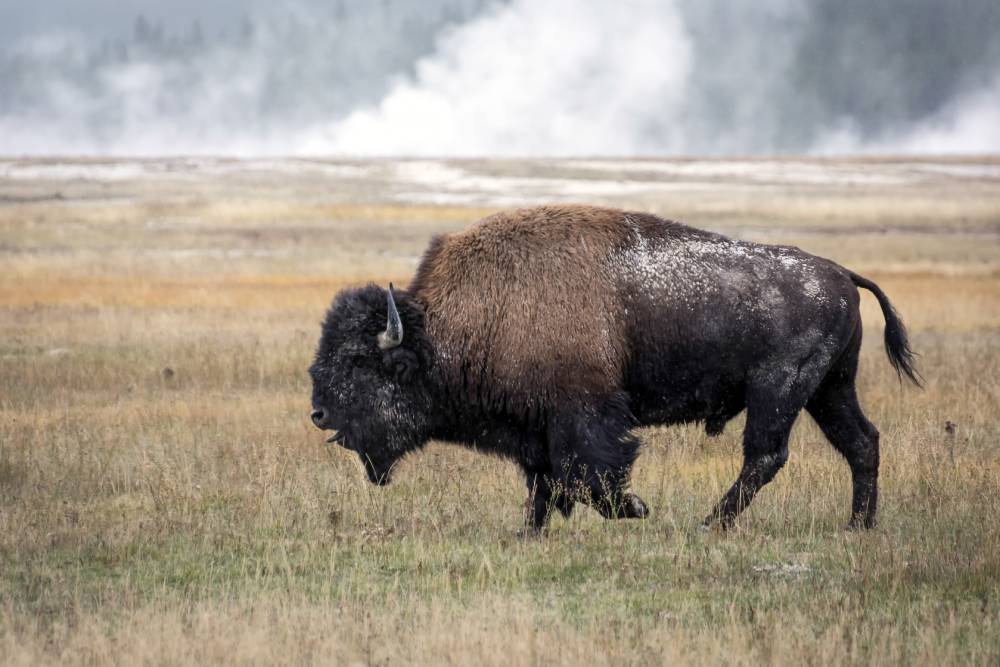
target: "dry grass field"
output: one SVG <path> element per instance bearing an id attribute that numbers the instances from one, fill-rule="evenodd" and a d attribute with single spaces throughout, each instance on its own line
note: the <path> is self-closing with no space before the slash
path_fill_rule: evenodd
<path id="1" fill-rule="evenodd" d="M 0 664 L 169 664 L 204 663 L 465 664 L 999 664 L 1000 660 L 1000 160 L 724 161 L 165 161 L 0 161 Z M 405 284 L 429 238 L 506 206 L 567 199 L 642 209 L 744 238 L 795 245 L 835 259 L 881 284 L 908 323 L 927 387 L 901 386 L 881 351 L 882 314 L 870 294 L 862 296 L 867 333 L 859 382 L 863 404 L 883 435 L 880 527 L 866 534 L 848 532 L 849 470 L 806 415 L 795 426 L 789 463 L 730 534 L 698 530 L 698 521 L 735 477 L 739 462 L 739 418 L 716 440 L 694 427 L 647 430 L 633 485 L 654 509 L 646 522 L 605 522 L 589 509 L 555 521 L 547 539 L 518 539 L 524 487 L 513 465 L 441 443 L 406 461 L 389 488 L 372 488 L 349 452 L 327 446 L 309 422 L 309 366 L 324 310 L 339 287 L 371 280 Z"/>

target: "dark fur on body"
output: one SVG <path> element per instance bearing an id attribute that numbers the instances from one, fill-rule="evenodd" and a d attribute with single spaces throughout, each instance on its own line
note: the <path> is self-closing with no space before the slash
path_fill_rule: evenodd
<path id="1" fill-rule="evenodd" d="M 524 469 L 529 490 L 528 522 L 542 529 L 552 508 L 568 515 L 576 501 L 586 502 L 608 517 L 641 517 L 648 513 L 643 501 L 624 490 L 640 444 L 631 432 L 634 426 L 704 421 L 709 434 L 721 433 L 727 421 L 747 408 L 743 468 L 736 482 L 708 517 L 728 526 L 785 462 L 790 426 L 805 407 L 851 466 L 854 482 L 851 525 L 873 526 L 877 501 L 878 432 L 860 411 L 854 385 L 861 335 L 858 286 L 875 292 L 886 318 L 886 347 L 895 369 L 917 381 L 904 327 L 879 287 L 832 262 L 792 248 L 740 242 L 645 214 L 581 206 L 549 206 L 498 213 L 459 233 L 434 239 L 407 291 L 394 293 L 404 332 L 400 346 L 382 351 L 375 338 L 386 326 L 386 290 L 373 285 L 340 293 L 329 310 L 313 368 L 315 421 L 320 428 L 337 430 L 336 440 L 359 453 L 372 482 L 387 483 L 394 462 L 431 439 L 458 442 L 514 460 Z"/>

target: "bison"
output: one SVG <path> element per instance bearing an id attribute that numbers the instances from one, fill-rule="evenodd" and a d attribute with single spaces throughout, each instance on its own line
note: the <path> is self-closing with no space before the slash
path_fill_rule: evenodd
<path id="1" fill-rule="evenodd" d="M 584 206 L 544 206 L 497 213 L 460 232 L 433 238 L 407 290 L 369 286 L 341 291 L 327 313 L 311 373 L 313 384 L 311 419 L 319 429 L 336 431 L 329 440 L 357 452 L 371 483 L 388 484 L 397 461 L 432 439 L 450 441 L 513 460 L 524 470 L 528 491 L 526 522 L 533 530 L 545 529 L 553 508 L 567 517 L 578 501 L 590 505 L 607 518 L 646 517 L 647 505 L 626 487 L 639 448 L 635 427 L 701 421 L 713 436 L 745 408 L 742 470 L 704 522 L 728 527 L 787 461 L 789 433 L 803 407 L 850 466 L 854 486 L 849 526 L 869 528 L 876 524 L 879 434 L 859 405 L 855 384 L 862 333 L 858 287 L 871 291 L 883 309 L 888 358 L 898 374 L 920 384 L 904 326 L 883 291 L 874 283 L 829 260 L 789 247 L 739 241 L 647 214 Z"/>

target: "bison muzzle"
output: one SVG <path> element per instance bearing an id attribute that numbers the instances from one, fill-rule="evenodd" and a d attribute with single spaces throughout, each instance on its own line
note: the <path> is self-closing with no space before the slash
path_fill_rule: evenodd
<path id="1" fill-rule="evenodd" d="M 407 290 L 371 286 L 341 291 L 327 314 L 313 365 L 313 420 L 319 428 L 336 432 L 329 440 L 357 452 L 372 483 L 387 484 L 397 461 L 432 439 L 456 442 L 518 462 L 528 486 L 527 522 L 532 529 L 543 530 L 553 509 L 567 516 L 582 501 L 609 518 L 647 516 L 646 504 L 626 488 L 639 448 L 634 427 L 702 421 L 712 435 L 745 408 L 744 461 L 738 477 L 704 521 L 728 527 L 787 461 L 790 429 L 803 407 L 849 464 L 853 478 L 852 528 L 875 525 L 880 435 L 859 406 L 855 384 L 862 333 L 858 287 L 874 293 L 885 316 L 885 346 L 895 371 L 920 384 L 903 324 L 879 286 L 833 262 L 792 248 L 739 241 L 645 214 L 579 206 L 549 206 L 497 213 L 461 232 L 434 238 Z"/>

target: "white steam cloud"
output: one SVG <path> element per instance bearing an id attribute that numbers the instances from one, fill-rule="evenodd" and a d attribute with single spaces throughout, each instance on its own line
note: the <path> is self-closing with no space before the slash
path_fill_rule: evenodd
<path id="1" fill-rule="evenodd" d="M 861 138 L 856 129 L 847 124 L 828 133 L 817 142 L 813 149 L 814 153 L 827 155 L 848 154 L 969 154 L 984 154 L 1000 152 L 1000 77 L 993 83 L 961 96 L 947 104 L 943 110 L 926 119 L 907 127 L 891 138 L 867 141 Z"/>
<path id="2" fill-rule="evenodd" d="M 1000 30 L 1000 13 L 991 0 L 968 0 L 934 43 L 912 38 L 950 8 L 936 0 L 915 0 L 890 11 L 872 5 L 848 10 L 836 0 L 775 0 L 738 6 L 718 0 L 683 3 L 666 0 L 427 0 L 423 4 L 385 0 L 381 3 L 338 3 L 323 11 L 309 5 L 257 15 L 220 36 L 206 36 L 197 25 L 179 36 L 139 19 L 130 40 L 104 43 L 73 33 L 34 34 L 0 49 L 0 155 L 160 155 L 164 154 L 305 155 L 524 156 L 894 152 L 915 153 L 1000 153 L 1000 51 L 988 38 Z"/>
<path id="3" fill-rule="evenodd" d="M 553 155 L 630 154 L 683 150 L 681 134 L 662 136 L 651 146 L 647 129 L 679 115 L 690 70 L 691 49 L 679 16 L 665 3 L 654 0 L 629 0 L 613 3 L 572 0 L 517 0 L 443 36 L 434 55 L 418 62 L 414 78 L 398 83 L 375 108 L 357 111 L 317 133 L 302 148 L 312 151 L 356 154 L 481 155 Z"/>
<path id="4" fill-rule="evenodd" d="M 898 140 L 881 146 L 882 152 L 896 151 L 906 153 L 932 154 L 949 153 L 961 153 L 970 154 L 1000 152 L 1000 78 L 997 78 L 992 84 L 962 96 L 948 105 L 944 112 L 919 124 Z"/>

